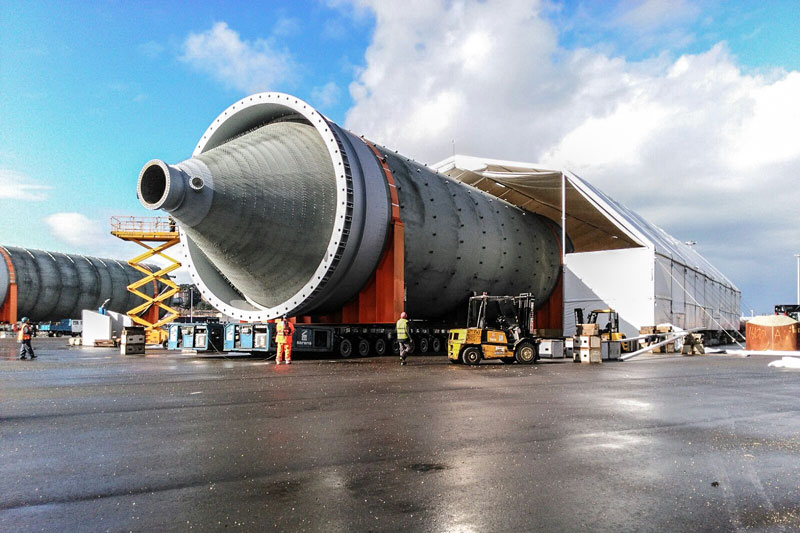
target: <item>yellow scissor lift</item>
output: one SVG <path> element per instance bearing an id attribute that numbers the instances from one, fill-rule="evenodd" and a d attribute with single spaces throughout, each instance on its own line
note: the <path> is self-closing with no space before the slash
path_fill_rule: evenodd
<path id="1" fill-rule="evenodd" d="M 180 314 L 166 303 L 180 288 L 168 277 L 169 273 L 179 268 L 181 263 L 163 252 L 179 243 L 179 234 L 174 220 L 170 217 L 123 217 L 113 216 L 111 220 L 111 233 L 118 238 L 137 243 L 147 250 L 127 263 L 144 275 L 142 279 L 127 286 L 128 291 L 143 299 L 144 303 L 126 312 L 132 321 L 145 327 L 146 344 L 161 344 L 167 339 L 167 331 L 161 327 L 170 322 Z M 170 262 L 167 266 L 155 272 L 149 270 L 141 264 L 154 256 L 159 256 Z M 153 296 L 149 296 L 139 289 L 150 283 L 154 284 Z M 159 318 L 161 310 L 165 311 L 164 316 Z"/>

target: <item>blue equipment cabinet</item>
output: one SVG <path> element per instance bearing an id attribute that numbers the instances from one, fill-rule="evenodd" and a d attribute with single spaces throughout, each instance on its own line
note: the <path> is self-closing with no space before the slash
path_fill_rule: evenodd
<path id="1" fill-rule="evenodd" d="M 224 325 L 217 323 L 171 323 L 168 332 L 167 348 L 172 350 L 183 349 L 202 351 L 222 351 L 223 345 Z"/>
<path id="2" fill-rule="evenodd" d="M 269 351 L 271 335 L 270 329 L 268 324 L 254 323 L 230 323 L 225 325 L 224 351 L 231 351 L 264 352 Z"/>
<path id="3" fill-rule="evenodd" d="M 167 349 L 172 350 L 176 350 L 180 348 L 181 340 L 181 324 L 177 323 L 172 323 L 168 325 L 168 332 Z"/>

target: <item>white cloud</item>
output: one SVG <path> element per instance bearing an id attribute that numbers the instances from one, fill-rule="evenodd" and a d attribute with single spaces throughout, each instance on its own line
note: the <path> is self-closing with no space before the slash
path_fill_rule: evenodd
<path id="1" fill-rule="evenodd" d="M 20 172 L 4 168 L 0 168 L 0 200 L 16 200 L 41 201 L 47 199 L 47 193 L 52 187 L 37 183 L 26 175 Z"/>
<path id="2" fill-rule="evenodd" d="M 44 220 L 54 236 L 77 249 L 95 250 L 105 240 L 111 240 L 109 232 L 100 221 L 90 219 L 81 213 L 73 212 L 60 212 L 47 216 Z"/>
<path id="3" fill-rule="evenodd" d="M 251 41 L 242 40 L 239 34 L 233 30 L 224 22 L 217 22 L 207 31 L 199 33 L 190 33 L 183 43 L 183 52 L 180 59 L 197 70 L 210 76 L 229 87 L 248 93 L 260 92 L 273 89 L 275 84 L 288 78 L 292 65 L 292 59 L 288 52 L 277 49 L 270 40 L 261 38 Z"/>
<path id="4" fill-rule="evenodd" d="M 338 85 L 334 82 L 329 82 L 320 87 L 314 87 L 311 92 L 311 103 L 317 107 L 324 109 L 336 104 L 340 98 L 341 91 Z"/>
<path id="5" fill-rule="evenodd" d="M 800 73 L 776 71 L 765 74 L 744 73 L 723 42 L 702 53 L 671 58 L 666 53 L 636 63 L 592 49 L 567 50 L 559 47 L 557 29 L 541 15 L 539 2 L 520 0 L 512 2 L 411 3 L 364 1 L 374 11 L 376 23 L 373 40 L 366 53 L 365 66 L 349 89 L 355 103 L 346 117 L 346 127 L 423 162 L 434 162 L 449 155 L 453 138 L 458 152 L 495 158 L 563 164 L 684 241 L 697 240 L 698 249 L 745 289 L 744 299 L 764 303 L 793 298 L 792 254 L 800 241 L 796 186 L 800 157 Z M 656 22 L 665 2 L 637 3 L 629 17 L 630 23 Z M 749 295 L 746 289 L 764 285 L 760 278 L 771 279 L 771 289 Z M 685 5 L 684 19 L 698 16 L 691 6 Z"/>

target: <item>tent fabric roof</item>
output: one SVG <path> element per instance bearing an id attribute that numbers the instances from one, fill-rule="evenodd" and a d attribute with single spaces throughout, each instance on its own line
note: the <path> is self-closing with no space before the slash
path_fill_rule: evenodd
<path id="1" fill-rule="evenodd" d="M 530 163 L 496 160 L 460 155 L 455 155 L 436 164 L 432 168 L 456 180 L 472 186 L 519 207 L 545 216 L 561 224 L 561 174 L 566 178 L 566 230 L 576 252 L 598 251 L 645 246 L 734 290 L 739 291 L 731 281 L 692 247 L 678 240 L 569 171 Z"/>

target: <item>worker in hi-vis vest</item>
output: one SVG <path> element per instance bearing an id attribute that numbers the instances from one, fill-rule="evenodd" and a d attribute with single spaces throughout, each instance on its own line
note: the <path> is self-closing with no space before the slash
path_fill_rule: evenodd
<path id="1" fill-rule="evenodd" d="M 277 349 L 276 364 L 281 364 L 285 354 L 285 364 L 291 364 L 292 340 L 295 327 L 287 318 L 285 314 L 280 321 L 276 325 L 276 337 Z"/>
<path id="2" fill-rule="evenodd" d="M 36 357 L 31 345 L 32 332 L 32 328 L 27 317 L 23 317 L 21 320 L 21 324 L 18 330 L 18 341 L 20 344 L 19 359 L 25 360 L 29 354 L 31 359 L 35 359 Z"/>
<path id="3" fill-rule="evenodd" d="M 407 356 L 411 350 L 411 345 L 408 333 L 408 322 L 406 313 L 402 312 L 399 319 L 396 324 L 397 339 L 400 347 L 400 353 L 401 365 L 405 365 Z"/>

